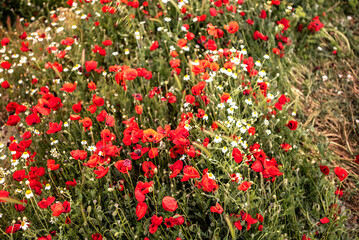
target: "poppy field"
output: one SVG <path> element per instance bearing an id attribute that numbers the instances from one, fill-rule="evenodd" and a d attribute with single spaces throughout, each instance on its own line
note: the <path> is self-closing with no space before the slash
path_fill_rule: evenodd
<path id="1" fill-rule="evenodd" d="M 314 6 L 313 1 L 203 0 L 68 0 L 37 19 L 21 19 L 21 30 L 5 31 L 0 43 L 0 108 L 4 118 L 2 129 L 11 133 L 0 145 L 0 239 L 90 239 L 94 240 L 111 239 L 279 239 L 355 239 L 357 231 L 347 227 L 352 212 L 345 207 L 342 200 L 350 173 L 346 167 L 330 160 L 336 157 L 325 147 L 319 147 L 313 157 L 313 134 L 307 125 L 301 98 L 294 92 L 295 78 L 290 73 L 297 55 L 317 49 L 319 40 L 329 36 L 326 25 L 331 25 L 330 6 L 320 1 Z M 329 41 L 333 48 L 323 50 L 328 58 L 346 58 L 344 50 Z"/>

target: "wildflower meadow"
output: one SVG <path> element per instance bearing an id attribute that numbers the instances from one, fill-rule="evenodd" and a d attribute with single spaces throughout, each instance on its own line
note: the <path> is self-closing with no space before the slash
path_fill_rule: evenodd
<path id="1" fill-rule="evenodd" d="M 291 73 L 298 56 L 310 56 L 300 64 L 309 64 L 310 58 L 315 58 L 320 41 L 326 41 L 332 48 L 320 50 L 328 58 L 347 58 L 347 52 L 330 40 L 331 5 L 326 1 L 303 0 L 299 1 L 219 0 L 70 0 L 42 2 L 32 8 L 44 14 L 22 17 L 15 28 L 2 27 L 0 47 L 0 105 L 4 138 L 0 143 L 0 239 L 35 239 L 39 240 L 104 239 L 183 239 L 267 239 L 272 240 L 357 239 L 358 225 L 350 226 L 352 212 L 344 203 L 348 179 L 353 178 L 346 166 L 332 160 L 336 156 L 326 147 L 316 147 L 310 126 L 304 124 L 308 118 L 302 105 L 306 100 L 295 93 L 296 76 Z M 31 1 L 22 8 L 31 12 Z M 351 10 L 358 6 L 353 0 Z"/>

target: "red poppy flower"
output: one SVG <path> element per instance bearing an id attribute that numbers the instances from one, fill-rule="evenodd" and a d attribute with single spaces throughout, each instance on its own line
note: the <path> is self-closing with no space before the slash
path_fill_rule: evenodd
<path id="1" fill-rule="evenodd" d="M 96 234 L 92 234 L 92 240 L 102 240 L 103 238 L 101 234 L 97 233 Z"/>
<path id="2" fill-rule="evenodd" d="M 71 156 L 76 160 L 83 160 L 87 158 L 87 152 L 83 150 L 75 150 L 71 151 Z"/>
<path id="3" fill-rule="evenodd" d="M 142 202 L 145 201 L 145 194 L 149 193 L 153 185 L 153 181 L 149 182 L 142 183 L 144 182 L 139 181 L 136 186 L 135 191 L 135 195 L 136 199 L 138 202 Z"/>
<path id="4" fill-rule="evenodd" d="M 141 115 L 143 111 L 143 107 L 140 105 L 136 105 L 135 108 L 136 113 L 140 115 L 140 113 Z"/>
<path id="5" fill-rule="evenodd" d="M 178 207 L 177 200 L 176 202 L 175 198 L 169 196 L 165 196 L 162 201 L 162 205 L 165 210 L 170 212 L 174 212 Z"/>
<path id="6" fill-rule="evenodd" d="M 246 191 L 251 187 L 251 183 L 246 181 L 242 182 L 238 187 L 238 190 L 245 191 Z"/>
<path id="7" fill-rule="evenodd" d="M 139 202 L 137 205 L 136 210 L 136 214 L 138 218 L 137 221 L 143 218 L 145 215 L 148 208 L 147 204 L 144 202 Z"/>
<path id="8" fill-rule="evenodd" d="M 243 221 L 244 219 L 247 225 L 247 232 L 251 227 L 251 225 L 256 223 L 259 221 L 257 220 L 247 213 L 241 212 L 242 218 Z"/>
<path id="9" fill-rule="evenodd" d="M 293 131 L 297 129 L 298 122 L 293 120 L 291 120 L 284 126 L 286 126 L 291 130 Z"/>
<path id="10" fill-rule="evenodd" d="M 6 80 L 2 82 L 1 85 L 2 88 L 6 89 L 10 87 L 10 83 L 9 85 L 8 80 L 7 82 Z"/>
<path id="11" fill-rule="evenodd" d="M 143 135 L 142 142 L 146 143 L 147 142 L 152 142 L 156 140 L 157 136 L 157 132 L 155 130 L 151 129 L 147 129 L 143 131 Z"/>
<path id="12" fill-rule="evenodd" d="M 10 115 L 6 124 L 9 126 L 16 126 L 21 119 L 18 115 Z"/>
<path id="13" fill-rule="evenodd" d="M 152 51 L 156 50 L 159 46 L 158 40 L 157 42 L 156 40 L 155 43 L 154 41 L 150 48 L 150 51 Z"/>
<path id="14" fill-rule="evenodd" d="M 90 72 L 96 69 L 98 64 L 96 61 L 86 61 L 85 63 L 85 67 L 87 72 Z"/>
<path id="15" fill-rule="evenodd" d="M 77 84 L 78 83 L 72 84 L 74 83 L 67 83 L 65 84 L 64 84 L 62 88 L 61 87 L 60 91 L 65 91 L 69 93 L 73 92 L 76 88 Z"/>
<path id="16" fill-rule="evenodd" d="M 258 221 L 263 222 L 264 220 L 264 218 L 261 214 L 257 213 L 256 217 Z"/>
<path id="17" fill-rule="evenodd" d="M 38 237 L 37 240 L 52 240 L 51 235 L 50 233 L 49 235 L 45 236 Z"/>
<path id="18" fill-rule="evenodd" d="M 172 175 L 171 173 L 170 178 L 173 178 L 177 176 L 183 168 L 183 162 L 181 160 L 177 160 L 175 163 L 169 166 L 172 172 Z"/>
<path id="19" fill-rule="evenodd" d="M 54 171 L 55 170 L 57 170 L 59 168 L 60 164 L 55 164 L 55 160 L 51 159 L 48 159 L 47 162 L 47 168 Z"/>
<path id="20" fill-rule="evenodd" d="M 138 75 L 137 71 L 135 70 L 137 69 L 127 68 L 125 71 L 124 69 L 123 76 L 125 79 L 130 81 L 135 79 Z"/>
<path id="21" fill-rule="evenodd" d="M 131 152 L 131 155 L 130 153 L 132 159 L 135 160 L 136 160 L 140 159 L 143 155 L 144 154 L 147 152 L 148 152 L 149 148 L 145 147 L 144 149 L 141 145 L 137 144 L 137 145 L 133 147 L 134 151 L 135 152 Z"/>
<path id="22" fill-rule="evenodd" d="M 25 120 L 29 126 L 37 124 L 41 122 L 40 118 L 39 117 L 36 113 L 34 113 L 29 115 L 28 115 Z"/>
<path id="23" fill-rule="evenodd" d="M 109 46 L 112 45 L 112 41 L 110 40 L 106 40 L 101 43 L 105 46 Z"/>
<path id="24" fill-rule="evenodd" d="M 4 61 L 2 62 L 1 62 L 0 66 L 4 69 L 10 69 L 11 67 L 11 63 L 7 62 L 9 61 Z"/>
<path id="25" fill-rule="evenodd" d="M 56 133 L 62 130 L 62 121 L 59 122 L 61 123 L 56 123 L 56 122 L 54 123 L 50 122 L 49 124 L 49 128 L 47 132 L 45 133 L 50 134 Z"/>
<path id="26" fill-rule="evenodd" d="M 19 182 L 23 180 L 25 178 L 27 178 L 25 169 L 21 169 L 23 170 L 18 170 L 13 173 L 13 178 L 14 180 Z"/>
<path id="27" fill-rule="evenodd" d="M 20 230 L 21 224 L 16 223 L 16 224 L 9 226 L 6 228 L 5 233 L 15 233 Z"/>
<path id="28" fill-rule="evenodd" d="M 5 201 L 7 197 L 8 199 L 8 197 L 10 193 L 4 190 L 0 190 L 0 202 L 7 202 Z"/>
<path id="29" fill-rule="evenodd" d="M 74 178 L 73 181 L 66 181 L 66 186 L 69 187 L 70 186 L 75 187 L 77 184 L 76 180 Z"/>
<path id="30" fill-rule="evenodd" d="M 104 177 L 108 172 L 109 171 L 109 167 L 106 168 L 102 166 L 97 166 L 97 170 L 93 170 L 93 172 L 97 175 L 96 177 L 97 179 L 100 178 Z"/>
<path id="31" fill-rule="evenodd" d="M 320 223 L 323 224 L 329 223 L 330 221 L 327 217 L 323 217 L 325 218 L 320 219 Z"/>
<path id="32" fill-rule="evenodd" d="M 66 37 L 68 38 L 62 40 L 61 43 L 63 45 L 70 46 L 74 43 L 74 39 L 70 37 Z"/>
<path id="33" fill-rule="evenodd" d="M 250 127 L 248 130 L 249 135 L 252 135 L 250 136 L 255 135 L 255 129 L 256 131 L 255 127 Z"/>
<path id="34" fill-rule="evenodd" d="M 80 100 L 77 104 L 73 104 L 72 108 L 75 113 L 80 113 L 82 109 L 82 104 Z"/>
<path id="35" fill-rule="evenodd" d="M 133 169 L 132 168 L 132 164 L 131 160 L 127 159 L 125 160 L 121 160 L 117 161 L 114 165 L 118 170 L 119 172 L 127 174 L 129 170 Z"/>
<path id="36" fill-rule="evenodd" d="M 313 18 L 311 23 L 309 24 L 307 28 L 312 32 L 316 32 L 320 31 L 320 29 L 324 27 L 324 24 L 320 22 L 319 17 L 320 16 L 315 16 L 317 17 Z"/>
<path id="37" fill-rule="evenodd" d="M 85 130 L 85 131 L 89 130 L 90 127 L 92 127 L 92 120 L 90 118 L 86 117 L 78 122 L 82 123 Z"/>
<path id="38" fill-rule="evenodd" d="M 151 225 L 149 227 L 149 231 L 152 235 L 153 234 L 157 231 L 158 227 L 162 224 L 163 220 L 163 217 L 159 217 L 155 215 L 151 217 Z"/>
<path id="39" fill-rule="evenodd" d="M 241 163 L 243 159 L 243 156 L 241 152 L 238 148 L 233 148 L 232 155 L 232 156 L 234 159 L 236 163 Z"/>
<path id="40" fill-rule="evenodd" d="M 234 33 L 238 31 L 239 30 L 239 26 L 237 22 L 233 21 L 231 22 L 227 25 L 224 26 L 224 30 L 225 28 L 228 32 L 233 34 Z"/>
<path id="41" fill-rule="evenodd" d="M 70 120 L 77 121 L 75 120 L 80 120 L 81 118 L 81 116 L 80 115 L 70 114 Z"/>
<path id="42" fill-rule="evenodd" d="M 223 213 L 223 209 L 221 205 L 218 203 L 217 202 L 215 206 L 211 206 L 210 210 L 212 213 L 216 213 L 220 214 Z"/>
<path id="43" fill-rule="evenodd" d="M 336 175 L 340 180 L 341 181 L 342 181 L 346 179 L 348 175 L 348 172 L 344 169 L 340 167 L 335 167 L 334 172 Z"/>
<path id="44" fill-rule="evenodd" d="M 104 99 L 95 95 L 93 95 L 92 101 L 94 105 L 99 106 L 97 107 L 102 106 L 104 105 Z"/>
<path id="45" fill-rule="evenodd" d="M 325 175 L 328 175 L 330 171 L 329 167 L 321 165 L 320 168 L 321 172 Z"/>
<path id="46" fill-rule="evenodd" d="M 59 203 L 56 203 L 52 205 L 51 204 L 51 209 L 53 213 L 52 215 L 56 217 L 57 217 L 63 213 L 64 209 L 63 204 L 61 202 L 57 202 Z"/>
<path id="47" fill-rule="evenodd" d="M 150 161 L 144 161 L 142 165 L 142 169 L 145 173 L 145 177 L 150 178 L 152 178 L 157 172 L 157 167 Z"/>
<path id="48" fill-rule="evenodd" d="M 4 37 L 1 41 L 1 45 L 4 46 L 8 45 L 10 41 L 10 39 L 5 37 L 5 39 Z"/>
<path id="49" fill-rule="evenodd" d="M 88 83 L 87 87 L 91 90 L 96 90 L 97 88 L 96 84 L 92 81 Z"/>
<path id="50" fill-rule="evenodd" d="M 187 165 L 186 165 L 183 170 L 183 179 L 182 177 L 181 182 L 188 181 L 189 179 L 200 178 L 200 176 L 198 172 L 194 167 Z"/>
<path id="51" fill-rule="evenodd" d="M 158 149 L 156 148 L 151 148 L 148 153 L 148 156 L 152 159 L 158 156 Z"/>

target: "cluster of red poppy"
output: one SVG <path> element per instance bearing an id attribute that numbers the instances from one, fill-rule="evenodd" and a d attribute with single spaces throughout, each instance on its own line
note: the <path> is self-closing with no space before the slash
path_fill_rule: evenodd
<path id="1" fill-rule="evenodd" d="M 213 0 L 211 6 L 196 13 L 182 1 L 178 1 L 175 11 L 171 12 L 166 0 L 154 3 L 150 1 L 122 0 L 113 4 L 111 0 L 101 0 L 98 4 L 88 0 L 70 0 L 66 2 L 73 12 L 80 3 L 85 14 L 80 17 L 83 25 L 95 24 L 94 32 L 118 26 L 110 23 L 121 7 L 128 7 L 130 21 L 139 21 L 137 35 L 143 27 L 149 34 L 149 39 L 127 38 L 136 43 L 132 48 L 143 47 L 132 56 L 121 52 L 121 62 L 109 55 L 118 55 L 119 40 L 116 36 L 104 38 L 103 42 L 95 40 L 91 45 L 82 40 L 90 33 L 82 32 L 76 36 L 61 27 L 57 28 L 54 43 L 50 33 L 39 33 L 40 47 L 24 31 L 19 37 L 21 44 L 13 45 L 24 53 L 41 49 L 40 64 L 31 62 L 25 67 L 12 60 L 1 61 L 1 70 L 9 77 L 2 81 L 1 87 L 10 94 L 18 79 L 10 77 L 11 70 L 23 67 L 32 77 L 25 84 L 36 90 L 29 96 L 11 101 L 5 107 L 9 114 L 6 125 L 26 129 L 18 143 L 12 136 L 7 149 L 11 154 L 11 183 L 0 191 L 1 204 L 10 199 L 16 202 L 14 209 L 25 216 L 34 201 L 45 216 L 49 210 L 51 220 L 56 219 L 68 225 L 81 222 L 78 216 L 85 216 L 83 207 L 88 185 L 95 188 L 87 206 L 102 200 L 108 209 L 104 214 L 116 223 L 118 213 L 122 223 L 132 225 L 143 227 L 142 239 L 163 234 L 163 227 L 178 240 L 189 227 L 198 226 L 207 213 L 216 213 L 211 216 L 224 229 L 233 224 L 239 233 L 245 235 L 247 231 L 261 232 L 269 222 L 264 222 L 265 211 L 243 203 L 252 201 L 254 195 L 259 195 L 257 178 L 264 179 L 269 188 L 293 168 L 283 166 L 283 156 L 288 157 L 297 146 L 298 122 L 288 112 L 290 99 L 287 94 L 280 94 L 267 66 L 251 57 L 245 48 L 236 44 L 244 28 L 257 45 L 275 43 L 271 57 L 285 57 L 284 49 L 292 44 L 288 33 L 292 24 L 286 17 L 279 17 L 274 23 L 280 30 L 273 35 L 258 26 L 268 20 L 268 8 L 277 11 L 282 2 L 272 0 L 252 16 L 250 11 L 245 11 L 245 1 Z M 50 240 L 61 230 L 56 224 L 50 229 L 42 229 L 35 233 L 38 240 Z M 25 228 L 21 225 L 29 222 L 8 220 L 5 232 L 13 234 Z M 86 236 L 98 240 L 112 235 L 113 231 L 91 229 Z M 316 16 L 308 26 L 310 32 L 317 32 L 324 26 Z M 344 169 L 337 167 L 333 171 L 342 182 L 349 175 Z M 29 189 L 25 194 L 19 191 L 20 200 L 16 201 L 13 187 Z M 14 41 L 3 37 L 0 44 L 7 49 Z M 62 23 L 56 13 L 51 18 L 55 26 Z M 217 19 L 227 19 L 223 26 L 216 25 Z M 328 176 L 328 166 L 320 166 L 320 170 Z M 172 26 L 175 12 L 181 21 Z M 168 29 L 155 25 L 159 22 L 166 22 Z M 34 218 L 29 220 L 32 226 L 41 222 Z M 330 221 L 327 217 L 318 221 L 324 225 Z M 175 38 L 171 35 L 175 28 L 180 28 Z M 334 194 L 343 195 L 340 186 Z M 93 10 L 92 4 L 86 3 L 93 3 L 101 14 Z M 107 23 L 98 19 L 110 19 Z M 56 145 L 58 141 L 68 145 Z M 164 66 L 157 66 L 159 60 Z M 117 212 L 110 212 L 115 207 Z"/>

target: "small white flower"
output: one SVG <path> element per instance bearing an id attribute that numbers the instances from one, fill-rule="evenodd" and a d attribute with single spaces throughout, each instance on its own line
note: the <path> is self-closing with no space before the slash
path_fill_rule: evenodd
<path id="1" fill-rule="evenodd" d="M 227 109 L 227 111 L 229 114 L 233 114 L 234 113 L 234 109 L 235 108 L 231 107 Z"/>
<path id="2" fill-rule="evenodd" d="M 263 70 L 262 70 L 257 74 L 261 77 L 265 77 L 266 76 L 266 72 Z"/>
<path id="3" fill-rule="evenodd" d="M 207 173 L 208 177 L 211 179 L 215 180 L 215 176 L 211 173 Z"/>
<path id="4" fill-rule="evenodd" d="M 266 119 L 265 118 L 264 123 L 267 127 L 269 125 L 269 121 Z"/>
<path id="5" fill-rule="evenodd" d="M 219 135 L 215 136 L 215 137 L 213 141 L 213 142 L 218 143 L 219 143 L 223 140 L 222 139 L 220 135 Z"/>
<path id="6" fill-rule="evenodd" d="M 64 28 L 63 27 L 59 27 L 56 31 L 56 33 L 61 33 L 59 32 L 63 31 Z"/>
<path id="7" fill-rule="evenodd" d="M 214 78 L 210 77 L 206 80 L 204 80 L 208 83 L 213 82 L 213 79 Z"/>
<path id="8" fill-rule="evenodd" d="M 267 135 L 270 135 L 271 133 L 271 131 L 270 130 L 266 130 Z"/>
<path id="9" fill-rule="evenodd" d="M 29 199 L 34 196 L 34 195 L 31 190 L 27 190 L 25 193 L 25 197 L 28 199 Z"/>
<path id="10" fill-rule="evenodd" d="M 29 158 L 29 156 L 30 156 L 28 152 L 23 152 L 23 153 L 21 157 L 25 159 Z"/>
<path id="11" fill-rule="evenodd" d="M 257 118 L 259 116 L 258 112 L 254 111 L 256 112 L 252 112 L 252 116 L 253 118 Z"/>
<path id="12" fill-rule="evenodd" d="M 232 116 L 228 116 L 228 120 L 230 124 L 231 123 L 235 121 L 234 117 Z"/>
<path id="13" fill-rule="evenodd" d="M 245 103 L 249 105 L 252 105 L 252 103 L 251 99 L 245 99 Z"/>
<path id="14" fill-rule="evenodd" d="M 186 81 L 190 80 L 190 76 L 189 75 L 185 75 L 183 78 L 184 81 Z"/>
<path id="15" fill-rule="evenodd" d="M 228 149 L 225 145 L 222 149 L 222 152 L 225 153 L 229 150 Z"/>
<path id="16" fill-rule="evenodd" d="M 22 221 L 21 224 L 20 228 L 23 230 L 26 230 L 30 225 L 30 223 L 25 221 Z"/>
<path id="17" fill-rule="evenodd" d="M 221 103 L 217 105 L 218 108 L 223 109 L 225 107 L 224 103 Z"/>
<path id="18" fill-rule="evenodd" d="M 265 54 L 267 55 L 264 55 L 264 59 L 270 59 L 269 55 Z"/>
<path id="19" fill-rule="evenodd" d="M 87 149 L 87 150 L 92 152 L 96 151 L 97 147 L 96 149 L 96 146 L 89 146 Z"/>
<path id="20" fill-rule="evenodd" d="M 17 166 L 19 163 L 19 161 L 15 159 L 12 159 L 11 162 L 12 167 L 13 166 Z"/>
<path id="21" fill-rule="evenodd" d="M 268 92 L 267 97 L 272 100 L 274 99 L 274 95 L 270 93 L 269 94 Z"/>
<path id="22" fill-rule="evenodd" d="M 87 145 L 87 141 L 86 140 L 82 140 L 81 143 L 83 145 Z"/>
<path id="23" fill-rule="evenodd" d="M 51 186 L 48 182 L 45 186 L 45 190 L 50 190 L 51 188 Z"/>
<path id="24" fill-rule="evenodd" d="M 247 132 L 247 128 L 244 126 L 240 128 L 240 132 L 243 134 Z"/>

